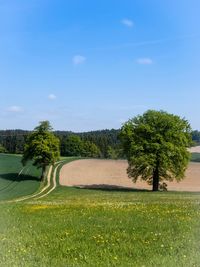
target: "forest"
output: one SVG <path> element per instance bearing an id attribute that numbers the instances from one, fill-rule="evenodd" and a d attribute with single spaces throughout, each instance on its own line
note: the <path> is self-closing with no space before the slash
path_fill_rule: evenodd
<path id="1" fill-rule="evenodd" d="M 119 139 L 119 129 L 112 129 L 110 130 L 106 129 L 104 130 L 93 131 L 87 132 L 76 133 L 69 131 L 54 131 L 54 134 L 59 138 L 60 142 L 60 150 L 61 156 L 78 156 L 89 157 L 112 158 L 124 158 L 121 147 Z M 23 153 L 24 145 L 27 137 L 30 131 L 17 129 L 15 130 L 0 130 L 0 153 L 6 153 L 19 154 Z M 196 130 L 192 132 L 192 138 L 195 146 L 200 144 L 200 131 Z"/>

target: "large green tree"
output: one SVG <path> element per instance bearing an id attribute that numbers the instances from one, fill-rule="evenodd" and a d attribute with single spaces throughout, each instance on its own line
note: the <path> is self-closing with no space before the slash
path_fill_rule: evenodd
<path id="1" fill-rule="evenodd" d="M 41 178 L 43 179 L 48 165 L 52 165 L 58 160 L 60 155 L 59 148 L 59 140 L 52 132 L 52 128 L 49 122 L 50 121 L 42 121 L 27 138 L 24 149 L 24 152 L 22 160 L 23 165 L 25 165 L 29 160 L 33 160 L 33 165 L 37 166 L 37 167 L 42 169 L 42 174 Z"/>
<path id="2" fill-rule="evenodd" d="M 131 119 L 122 126 L 120 137 L 122 142 L 125 154 L 128 160 L 129 165 L 127 171 L 129 177 L 132 178 L 133 182 L 136 182 L 139 177 L 144 180 L 153 185 L 153 191 L 159 191 L 159 184 L 164 181 L 171 181 L 175 179 L 179 181 L 184 178 L 184 174 L 190 158 L 190 154 L 187 149 L 191 144 L 191 128 L 187 120 L 183 119 L 178 116 L 162 111 L 149 110 L 143 114 Z"/>

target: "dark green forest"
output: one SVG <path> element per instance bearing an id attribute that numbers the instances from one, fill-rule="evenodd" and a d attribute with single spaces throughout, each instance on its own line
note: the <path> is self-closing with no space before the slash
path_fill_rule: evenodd
<path id="1" fill-rule="evenodd" d="M 54 133 L 60 140 L 60 148 L 61 156 L 77 156 L 90 157 L 113 158 L 123 158 L 123 155 L 118 136 L 119 136 L 120 129 L 113 129 L 109 130 L 108 129 L 104 130 L 92 131 L 88 132 L 76 133 L 68 131 L 55 131 Z M 0 130 L 0 152 L 12 153 L 16 154 L 23 153 L 24 144 L 27 137 L 30 131 L 15 129 L 17 130 Z M 192 132 L 192 138 L 194 142 L 194 146 L 200 144 L 200 131 L 196 130 Z"/>
<path id="2" fill-rule="evenodd" d="M 95 157 L 108 158 L 112 156 L 120 151 L 120 143 L 118 138 L 119 130 L 111 129 L 113 130 L 105 130 L 95 131 L 80 133 L 75 133 L 68 131 L 54 131 L 54 133 L 60 140 L 60 148 L 61 156 L 74 156 Z M 0 130 L 0 152 L 3 152 L 17 154 L 23 153 L 24 146 L 27 136 L 32 132 L 24 130 L 17 129 L 15 130 Z"/>
<path id="3" fill-rule="evenodd" d="M 194 145 L 200 145 L 200 131 L 196 130 L 195 129 L 192 133 L 192 140 L 194 141 Z"/>

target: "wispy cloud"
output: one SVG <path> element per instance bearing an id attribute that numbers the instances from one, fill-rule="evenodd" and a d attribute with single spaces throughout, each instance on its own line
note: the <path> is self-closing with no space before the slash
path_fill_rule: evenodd
<path id="1" fill-rule="evenodd" d="M 125 18 L 126 19 L 122 19 L 121 22 L 121 23 L 127 27 L 132 28 L 134 26 L 134 22 L 132 20 Z"/>
<path id="2" fill-rule="evenodd" d="M 9 112 L 18 113 L 23 112 L 23 108 L 20 106 L 13 105 L 13 106 L 8 107 L 7 110 Z"/>
<path id="3" fill-rule="evenodd" d="M 75 55 L 72 59 L 72 61 L 74 65 L 78 65 L 82 64 L 86 61 L 86 57 L 79 55 Z"/>
<path id="4" fill-rule="evenodd" d="M 149 65 L 153 64 L 153 60 L 150 58 L 139 58 L 135 61 L 139 64 L 142 65 Z"/>
<path id="5" fill-rule="evenodd" d="M 48 99 L 52 100 L 56 99 L 56 95 L 54 94 L 49 94 L 48 97 Z"/>

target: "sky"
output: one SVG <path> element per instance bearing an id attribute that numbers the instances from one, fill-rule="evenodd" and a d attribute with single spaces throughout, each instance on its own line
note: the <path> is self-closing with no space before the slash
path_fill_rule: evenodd
<path id="1" fill-rule="evenodd" d="M 40 121 L 49 120 L 55 130 L 69 130 L 77 132 L 101 129 L 120 128 L 125 121 L 149 109 L 162 110 L 181 116 L 190 122 L 193 129 L 200 129 L 200 26 L 200 0 L 96 0 L 0 0 L 0 129 L 25 129 L 30 130 L 37 126 Z"/>

